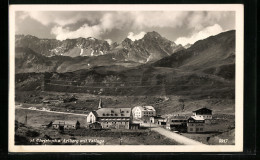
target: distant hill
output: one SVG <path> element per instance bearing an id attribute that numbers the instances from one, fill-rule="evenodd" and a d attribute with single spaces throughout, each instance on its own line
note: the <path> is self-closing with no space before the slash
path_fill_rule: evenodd
<path id="1" fill-rule="evenodd" d="M 158 67 L 165 67 L 176 68 L 184 70 L 195 71 L 199 70 L 205 73 L 217 75 L 229 79 L 233 79 L 235 75 L 235 32 L 234 30 L 225 32 L 219 34 L 215 36 L 212 36 L 203 40 L 200 40 L 195 43 L 188 49 L 179 51 L 168 57 L 166 57 L 154 63 L 153 66 Z"/>

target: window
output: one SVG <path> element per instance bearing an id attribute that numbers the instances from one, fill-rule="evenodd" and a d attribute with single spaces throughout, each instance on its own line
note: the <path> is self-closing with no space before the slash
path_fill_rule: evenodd
<path id="1" fill-rule="evenodd" d="M 193 128 L 190 128 L 190 131 L 193 131 Z"/>
<path id="2" fill-rule="evenodd" d="M 203 128 L 200 128 L 200 131 L 203 131 Z"/>

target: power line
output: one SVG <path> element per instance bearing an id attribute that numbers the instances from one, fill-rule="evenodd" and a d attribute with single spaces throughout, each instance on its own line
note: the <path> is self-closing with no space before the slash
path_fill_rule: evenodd
<path id="1" fill-rule="evenodd" d="M 139 86 L 112 86 L 114 87 L 110 86 L 112 87 L 105 86 L 101 87 L 85 86 L 79 85 L 81 86 L 69 85 L 58 84 L 52 83 L 46 83 L 46 84 L 59 86 L 70 87 L 86 88 L 147 88 L 158 87 L 162 87 L 162 85 L 151 85 L 147 86 L 149 85 L 143 86 L 145 85 L 141 86 L 143 85 Z M 191 87 L 198 86 L 209 87 L 213 87 L 213 85 L 165 85 L 165 87 Z M 221 85 L 224 86 L 228 87 L 231 85 Z M 220 85 L 216 86 L 219 87 L 219 86 Z"/>

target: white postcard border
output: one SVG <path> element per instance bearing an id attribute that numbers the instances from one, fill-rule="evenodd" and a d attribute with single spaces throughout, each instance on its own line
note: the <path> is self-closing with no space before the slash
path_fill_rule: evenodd
<path id="1" fill-rule="evenodd" d="M 182 4 L 155 5 L 149 4 L 151 5 L 10 5 L 9 8 L 9 135 L 8 139 L 9 145 L 9 152 L 243 152 L 243 105 L 244 91 L 243 89 L 244 71 L 244 8 L 242 4 L 198 4 L 180 5 Z M 235 87 L 235 145 L 207 145 L 203 146 L 193 145 L 122 145 L 118 146 L 114 145 L 94 146 L 93 145 L 87 146 L 80 145 L 80 146 L 73 145 L 69 146 L 65 145 L 60 145 L 56 146 L 50 145 L 43 145 L 39 146 L 35 145 L 14 145 L 14 137 L 15 105 L 15 52 L 14 53 L 15 45 L 15 11 L 236 11 L 236 61 L 235 80 L 236 78 Z"/>

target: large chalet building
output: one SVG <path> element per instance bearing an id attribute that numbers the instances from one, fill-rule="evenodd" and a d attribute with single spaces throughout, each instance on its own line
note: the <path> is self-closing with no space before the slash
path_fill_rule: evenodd
<path id="1" fill-rule="evenodd" d="M 95 111 L 90 112 L 88 116 L 87 117 L 87 123 L 93 123 L 98 122 L 101 124 L 102 128 L 113 129 L 128 129 L 130 128 L 131 114 L 131 108 L 102 108 Z"/>
<path id="2" fill-rule="evenodd" d="M 205 120 L 201 117 L 199 117 L 191 116 L 187 121 L 187 132 L 192 133 L 206 132 L 205 131 L 205 127 L 204 129 L 205 124 Z"/>
<path id="3" fill-rule="evenodd" d="M 166 129 L 183 132 L 194 133 L 199 133 L 207 131 L 206 125 L 208 122 L 209 124 L 212 119 L 212 110 L 209 109 L 204 107 L 204 108 L 199 109 L 192 112 L 193 114 L 193 115 L 188 117 L 184 116 L 174 116 L 169 118 L 166 125 Z"/>
<path id="4" fill-rule="evenodd" d="M 130 129 L 130 124 L 132 119 L 131 116 L 131 108 L 103 108 L 101 100 L 100 101 L 98 109 L 98 110 L 91 111 L 88 115 L 87 118 L 87 123 L 93 124 L 95 123 L 99 123 L 103 129 Z"/>
<path id="5" fill-rule="evenodd" d="M 212 119 L 212 110 L 209 109 L 204 107 L 205 108 L 203 108 L 193 111 L 193 116 L 197 118 L 203 118 L 204 120 L 211 119 Z"/>
<path id="6" fill-rule="evenodd" d="M 156 116 L 156 109 L 155 111 L 154 107 L 150 106 L 137 106 L 132 109 L 133 118 L 140 119 L 144 117 L 151 117 Z"/>

